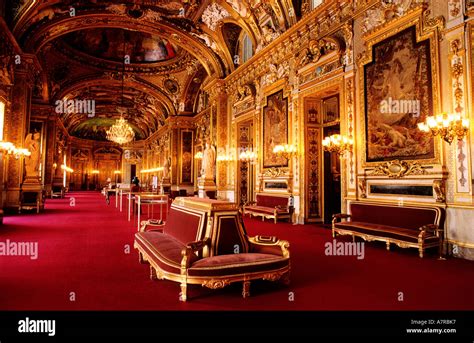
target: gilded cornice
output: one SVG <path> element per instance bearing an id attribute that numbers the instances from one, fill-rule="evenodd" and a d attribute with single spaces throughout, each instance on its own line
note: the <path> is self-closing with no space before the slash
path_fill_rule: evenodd
<path id="1" fill-rule="evenodd" d="M 151 21 L 146 19 L 132 20 L 126 16 L 103 12 L 82 14 L 79 10 L 75 17 L 63 16 L 59 20 L 49 21 L 22 38 L 25 43 L 25 50 L 35 52 L 39 51 L 44 45 L 57 38 L 65 34 L 79 29 L 103 27 L 118 27 L 135 30 L 166 37 L 173 43 L 178 45 L 197 58 L 205 68 L 209 75 L 215 75 L 223 76 L 224 72 L 221 68 L 219 61 L 210 48 L 184 31 L 167 23 Z"/>
<path id="2" fill-rule="evenodd" d="M 364 10 L 374 5 L 377 1 L 371 0 L 359 1 L 355 9 L 352 1 L 343 1 L 339 2 L 328 1 L 324 3 L 304 17 L 299 22 L 282 34 L 267 46 L 261 50 L 245 63 L 238 68 L 225 79 L 229 94 L 235 93 L 239 85 L 249 83 L 261 77 L 268 72 L 270 65 L 278 65 L 294 57 L 300 51 L 306 47 L 310 39 L 319 39 L 333 34 L 341 29 L 348 21 L 354 20 L 353 18 L 362 14 Z"/>

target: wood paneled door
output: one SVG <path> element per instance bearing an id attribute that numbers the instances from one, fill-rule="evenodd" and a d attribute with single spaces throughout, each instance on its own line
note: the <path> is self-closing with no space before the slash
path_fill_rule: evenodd
<path id="1" fill-rule="evenodd" d="M 241 205 L 253 200 L 254 176 L 254 161 L 245 161 L 239 159 L 237 163 L 237 201 L 239 205 Z M 254 151 L 253 128 L 253 120 L 242 122 L 237 124 L 237 159 L 241 152 L 247 150 Z"/>

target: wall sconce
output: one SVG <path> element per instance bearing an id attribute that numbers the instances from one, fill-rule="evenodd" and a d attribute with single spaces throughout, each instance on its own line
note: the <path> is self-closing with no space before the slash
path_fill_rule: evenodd
<path id="1" fill-rule="evenodd" d="M 92 170 L 91 174 L 99 174 L 99 170 Z"/>
<path id="2" fill-rule="evenodd" d="M 343 155 L 346 151 L 350 151 L 352 150 L 353 142 L 354 144 L 353 139 L 343 135 L 337 134 L 329 136 L 328 136 L 323 139 L 322 144 L 325 150 L 329 152 L 335 152 L 339 155 Z"/>
<path id="3" fill-rule="evenodd" d="M 433 136 L 439 136 L 445 141 L 451 144 L 456 136 L 458 140 L 462 140 L 468 134 L 469 128 L 469 119 L 462 118 L 460 114 L 452 114 L 442 113 L 436 116 L 430 116 L 426 118 L 425 122 L 418 123 L 418 129 L 424 132 L 429 133 Z"/>
<path id="4" fill-rule="evenodd" d="M 152 173 L 156 172 L 163 171 L 164 168 L 162 167 L 159 167 L 155 168 L 147 169 L 143 169 L 142 168 L 141 173 Z"/>
<path id="5" fill-rule="evenodd" d="M 116 170 L 115 169 L 114 174 L 121 174 L 121 171 L 120 170 Z"/>
<path id="6" fill-rule="evenodd" d="M 235 160 L 236 160 L 235 155 L 232 148 L 230 150 L 221 148 L 222 149 L 218 149 L 222 151 L 218 151 L 216 159 L 217 162 L 231 162 Z"/>
<path id="7" fill-rule="evenodd" d="M 221 153 L 223 154 L 219 154 L 216 159 L 219 162 L 229 162 L 234 161 L 234 158 L 232 154 L 228 153 Z"/>
<path id="8" fill-rule="evenodd" d="M 278 145 L 274 147 L 273 152 L 274 153 L 287 159 L 289 159 L 298 152 L 296 146 L 292 145 L 285 144 L 283 145 Z"/>
<path id="9" fill-rule="evenodd" d="M 75 171 L 71 168 L 63 164 L 62 166 L 61 164 L 61 169 L 67 172 L 70 172 L 71 173 Z"/>
<path id="10" fill-rule="evenodd" d="M 248 162 L 252 162 L 256 161 L 258 156 L 256 152 L 251 150 L 252 149 L 244 149 L 239 155 L 239 160 L 242 161 Z"/>
<path id="11" fill-rule="evenodd" d="M 56 162 L 54 163 L 53 164 L 52 166 L 54 170 L 55 169 L 57 168 L 57 163 Z"/>
<path id="12" fill-rule="evenodd" d="M 13 143 L 4 141 L 0 141 L 0 152 L 1 152 L 6 156 L 13 156 L 17 159 L 23 156 L 30 156 L 31 152 L 27 149 L 21 148 L 17 148 Z"/>
<path id="13" fill-rule="evenodd" d="M 194 156 L 195 159 L 202 160 L 203 156 L 203 154 L 200 150 L 199 152 L 197 152 Z"/>

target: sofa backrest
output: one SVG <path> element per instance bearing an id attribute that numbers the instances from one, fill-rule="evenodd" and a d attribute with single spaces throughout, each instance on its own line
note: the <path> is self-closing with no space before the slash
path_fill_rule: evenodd
<path id="1" fill-rule="evenodd" d="M 283 195 L 278 195 L 260 194 L 256 194 L 256 202 L 258 206 L 273 207 L 280 206 L 284 207 L 288 206 L 288 202 L 289 196 Z"/>
<path id="2" fill-rule="evenodd" d="M 213 219 L 213 229 L 211 233 L 211 249 L 209 253 L 210 256 L 222 255 L 226 254 L 245 253 L 249 252 L 249 246 L 247 236 L 240 213 L 236 211 L 225 213 L 215 213 Z"/>
<path id="3" fill-rule="evenodd" d="M 203 239 L 205 234 L 206 212 L 182 207 L 173 203 L 170 209 L 163 229 L 163 233 L 170 235 L 185 245 L 190 242 L 191 242 Z"/>
<path id="4" fill-rule="evenodd" d="M 420 227 L 427 224 L 437 224 L 440 228 L 444 228 L 444 210 L 438 207 L 428 207 L 402 206 L 392 205 L 363 203 L 357 202 L 352 202 L 350 205 L 351 221 L 364 222 L 368 222 L 376 224 L 398 227 L 417 230 Z"/>

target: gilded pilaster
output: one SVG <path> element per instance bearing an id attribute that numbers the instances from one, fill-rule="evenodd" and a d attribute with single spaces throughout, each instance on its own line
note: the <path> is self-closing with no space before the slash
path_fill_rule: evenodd
<path id="1" fill-rule="evenodd" d="M 12 100 L 11 111 L 6 113 L 5 120 L 4 139 L 22 148 L 29 124 L 31 93 L 33 84 L 32 71 L 33 62 L 31 56 L 21 55 L 15 67 L 14 73 L 15 75 L 15 81 L 12 90 Z M 20 187 L 23 180 L 23 158 L 17 159 L 10 159 L 7 169 L 7 173 L 8 177 L 7 181 L 6 200 L 5 206 L 11 208 L 18 208 L 20 200 Z"/>

